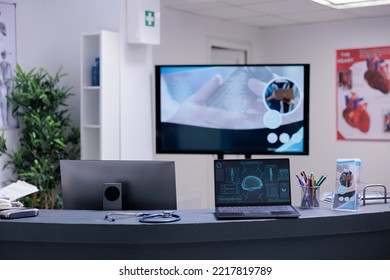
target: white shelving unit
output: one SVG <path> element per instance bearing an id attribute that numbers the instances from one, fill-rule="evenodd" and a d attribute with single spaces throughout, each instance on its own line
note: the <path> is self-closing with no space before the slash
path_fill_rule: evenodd
<path id="1" fill-rule="evenodd" d="M 120 159 L 120 103 L 119 64 L 119 33 L 110 31 L 102 31 L 98 33 L 81 34 L 81 82 L 80 111 L 81 159 Z M 92 86 L 92 68 L 96 57 L 100 57 L 100 86 Z"/>

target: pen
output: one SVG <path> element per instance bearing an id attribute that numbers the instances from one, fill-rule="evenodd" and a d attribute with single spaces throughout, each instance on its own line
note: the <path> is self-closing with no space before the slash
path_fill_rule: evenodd
<path id="1" fill-rule="evenodd" d="M 318 186 L 319 186 L 326 180 L 327 176 L 328 175 L 324 176 L 321 182 L 318 182 Z"/>
<path id="2" fill-rule="evenodd" d="M 302 173 L 306 183 L 308 183 L 308 179 L 304 170 L 302 170 Z"/>
<path id="3" fill-rule="evenodd" d="M 296 176 L 301 187 L 304 185 L 300 178 L 299 177 L 297 173 Z"/>
<path id="4" fill-rule="evenodd" d="M 316 186 L 320 186 L 319 185 L 324 176 L 324 174 L 322 174 L 320 178 L 318 180 Z"/>
<path id="5" fill-rule="evenodd" d="M 314 176 L 312 171 L 310 176 L 311 180 L 311 186 L 314 187 L 315 185 L 315 181 Z"/>
<path id="6" fill-rule="evenodd" d="M 304 172 L 302 172 L 300 173 L 302 177 L 302 180 L 306 186 L 307 183 L 307 179 L 306 176 Z"/>

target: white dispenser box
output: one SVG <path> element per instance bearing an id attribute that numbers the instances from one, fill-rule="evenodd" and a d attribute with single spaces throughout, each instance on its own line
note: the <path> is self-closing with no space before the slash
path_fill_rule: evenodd
<path id="1" fill-rule="evenodd" d="M 127 39 L 128 43 L 139 44 L 147 44 L 158 45 L 160 42 L 160 0 L 127 0 Z"/>

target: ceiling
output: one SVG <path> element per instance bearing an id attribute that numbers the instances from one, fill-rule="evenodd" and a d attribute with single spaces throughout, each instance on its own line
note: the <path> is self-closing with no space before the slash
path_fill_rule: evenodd
<path id="1" fill-rule="evenodd" d="M 345 9 L 334 9 L 317 3 L 310 0 L 161 0 L 160 4 L 167 8 L 218 19 L 255 26 L 260 28 L 278 26 L 297 25 L 358 19 L 390 16 L 390 4 L 370 7 Z"/>

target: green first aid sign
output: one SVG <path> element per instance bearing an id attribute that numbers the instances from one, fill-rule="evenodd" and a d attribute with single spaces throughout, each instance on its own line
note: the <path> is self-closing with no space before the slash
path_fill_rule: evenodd
<path id="1" fill-rule="evenodd" d="M 155 13 L 156 12 L 152 11 L 145 10 L 145 26 L 154 27 L 155 25 Z"/>

